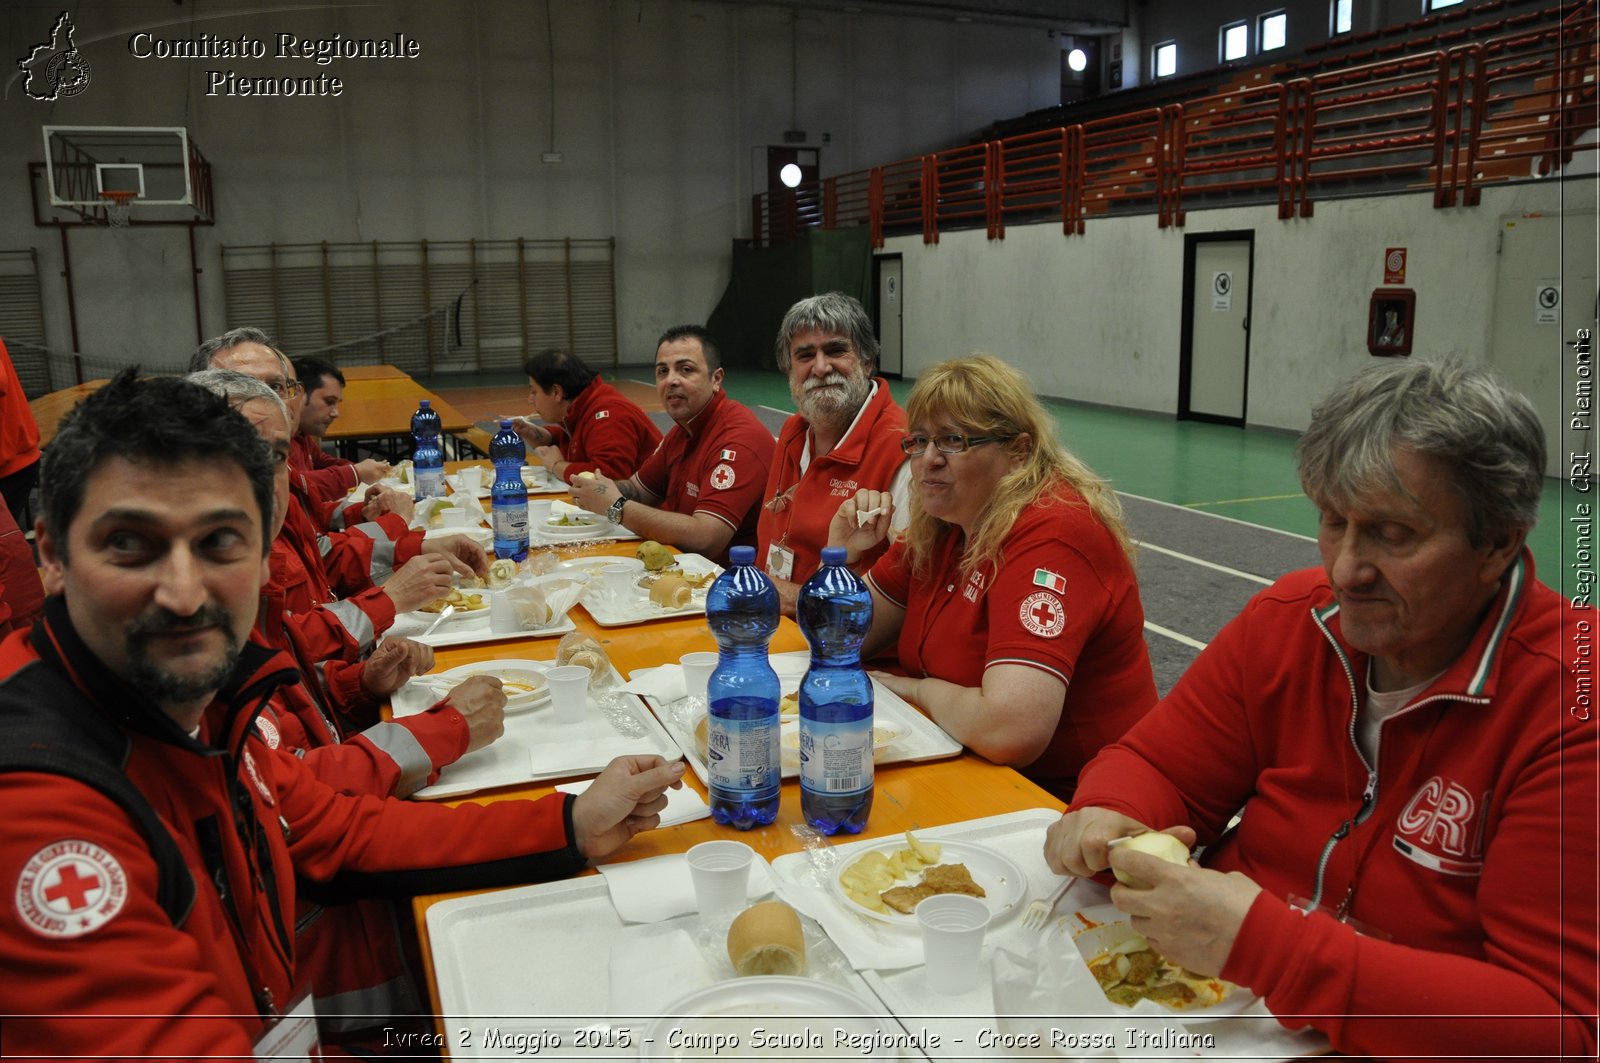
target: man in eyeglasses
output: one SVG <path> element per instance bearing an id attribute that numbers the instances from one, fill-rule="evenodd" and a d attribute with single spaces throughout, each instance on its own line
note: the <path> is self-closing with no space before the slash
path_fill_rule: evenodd
<path id="1" fill-rule="evenodd" d="M 866 312 L 857 300 L 836 291 L 801 299 L 785 314 L 774 345 L 777 367 L 786 373 L 797 411 L 779 432 L 776 457 L 769 473 L 760 517 L 758 554 L 777 587 L 784 613 L 792 616 L 799 587 L 818 568 L 830 521 L 841 503 L 861 489 L 890 492 L 894 511 L 892 528 L 904 528 L 911 475 L 899 444 L 907 423 L 905 413 L 894 400 L 886 380 L 874 377 L 879 348 Z M 887 538 L 859 559 L 859 571 L 866 572 L 888 546 Z"/>

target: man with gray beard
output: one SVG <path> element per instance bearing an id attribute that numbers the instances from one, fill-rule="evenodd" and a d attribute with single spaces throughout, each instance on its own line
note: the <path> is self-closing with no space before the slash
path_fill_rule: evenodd
<path id="1" fill-rule="evenodd" d="M 894 400 L 885 379 L 874 376 L 879 348 L 868 317 L 858 300 L 835 291 L 799 300 L 785 315 L 775 343 L 777 367 L 787 373 L 797 412 L 782 426 L 758 524 L 758 554 L 778 589 L 784 613 L 792 616 L 799 586 L 817 570 L 830 521 L 842 502 L 863 490 L 887 492 L 892 496 L 894 529 L 902 529 L 908 516 L 909 467 L 899 444 L 906 429 L 906 415 Z M 888 545 L 888 540 L 859 559 L 856 569 L 864 573 Z"/>

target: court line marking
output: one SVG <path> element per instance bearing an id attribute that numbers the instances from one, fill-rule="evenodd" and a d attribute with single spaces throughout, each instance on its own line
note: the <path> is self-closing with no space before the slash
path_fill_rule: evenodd
<path id="1" fill-rule="evenodd" d="M 1173 640 L 1197 650 L 1204 650 L 1207 644 L 1199 641 L 1146 620 L 1144 624 L 1145 629 L 1167 638 Z"/>
<path id="2" fill-rule="evenodd" d="M 1186 506 L 1162 500 L 1139 495 L 1128 492 L 1118 491 L 1119 495 L 1145 502 L 1177 509 L 1185 513 L 1206 516 L 1210 518 L 1229 522 L 1310 542 L 1316 542 L 1315 537 L 1284 530 L 1220 514 L 1190 508 Z"/>
<path id="3" fill-rule="evenodd" d="M 1192 508 L 1208 506 L 1215 506 L 1266 501 L 1294 499 L 1304 497 L 1302 492 L 1294 493 L 1211 501 L 1195 502 L 1183 504 L 1184 508 Z"/>
<path id="4" fill-rule="evenodd" d="M 1259 576 L 1153 544 L 1137 540 L 1132 541 L 1141 549 L 1146 549 L 1182 560 L 1226 574 L 1258 583 L 1264 586 L 1271 586 L 1275 581 L 1271 579 Z"/>

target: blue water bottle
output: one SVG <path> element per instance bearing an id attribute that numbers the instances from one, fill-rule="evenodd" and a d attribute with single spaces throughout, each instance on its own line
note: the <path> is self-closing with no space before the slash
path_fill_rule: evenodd
<path id="1" fill-rule="evenodd" d="M 525 444 L 512 428 L 512 423 L 509 419 L 499 421 L 499 429 L 490 444 L 490 457 L 495 470 L 491 504 L 495 554 L 497 558 L 508 558 L 519 561 L 527 557 L 529 546 L 529 514 L 527 493 L 521 471 L 526 458 Z"/>
<path id="2" fill-rule="evenodd" d="M 708 787 L 713 820 L 743 830 L 772 823 L 778 814 L 781 776 L 780 753 L 780 685 L 768 657 L 768 645 L 780 622 L 777 591 L 768 577 L 754 565 L 755 548 L 737 545 L 730 550 L 730 567 L 718 576 L 707 593 L 706 621 L 720 648 L 720 659 L 708 682 Z"/>
<path id="3" fill-rule="evenodd" d="M 445 496 L 446 490 L 441 443 L 441 423 L 438 413 L 432 410 L 430 399 L 421 399 L 411 423 L 414 446 L 412 458 L 416 500 Z"/>
<path id="4" fill-rule="evenodd" d="M 796 618 L 811 647 L 811 665 L 799 688 L 799 729 L 801 808 L 806 822 L 822 834 L 858 833 L 866 826 L 874 795 L 873 733 L 874 727 L 874 696 L 872 684 L 861 664 L 860 651 L 872 623 L 872 600 L 866 585 L 846 564 L 847 551 L 841 547 L 825 547 L 821 553 L 822 566 L 801 586 L 796 607 Z"/>

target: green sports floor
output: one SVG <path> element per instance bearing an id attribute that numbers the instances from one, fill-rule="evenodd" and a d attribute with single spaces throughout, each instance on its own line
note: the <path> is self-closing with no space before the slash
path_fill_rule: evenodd
<path id="1" fill-rule="evenodd" d="M 1045 400 L 1056 419 L 1064 442 L 1119 491 L 1302 536 L 1315 537 L 1317 513 L 1299 489 L 1294 460 L 1295 436 L 1275 430 L 1234 428 L 1176 420 L 1167 417 Z M 1530 537 L 1537 573 L 1545 583 L 1571 594 L 1572 571 L 1562 554 L 1563 492 L 1568 516 L 1580 498 L 1558 480 L 1547 480 L 1538 523 Z M 730 395 L 748 405 L 793 412 L 786 379 L 777 372 L 728 370 L 724 383 Z M 649 382 L 649 367 L 623 367 L 608 375 Z M 501 379 L 473 379 L 475 385 L 525 385 L 526 379 L 515 373 Z M 895 380 L 890 388 L 903 404 L 915 381 Z M 445 388 L 465 382 L 458 378 L 438 378 L 429 385 Z"/>

